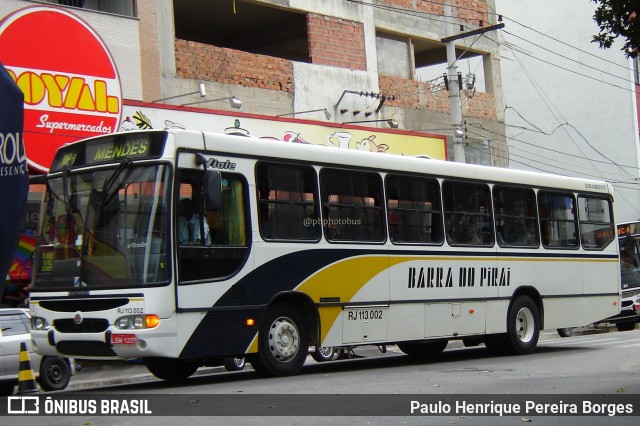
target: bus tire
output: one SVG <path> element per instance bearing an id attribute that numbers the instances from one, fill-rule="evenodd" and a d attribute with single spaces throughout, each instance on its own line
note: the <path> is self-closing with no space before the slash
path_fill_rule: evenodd
<path id="1" fill-rule="evenodd" d="M 314 360 L 318 362 L 323 362 L 333 360 L 336 352 L 334 347 L 323 347 L 317 346 L 314 350 L 311 355 Z"/>
<path id="2" fill-rule="evenodd" d="M 631 331 L 635 329 L 636 322 L 624 322 L 622 323 L 617 323 L 616 325 L 616 329 L 620 332 L 627 331 Z"/>
<path id="3" fill-rule="evenodd" d="M 232 357 L 228 358 L 224 358 L 224 366 L 227 371 L 240 371 L 244 369 L 245 365 L 245 358 L 243 357 Z"/>
<path id="4" fill-rule="evenodd" d="M 572 336 L 573 328 L 559 328 L 558 327 L 557 332 L 559 336 L 564 338 Z"/>
<path id="5" fill-rule="evenodd" d="M 509 311 L 507 321 L 507 333 L 503 339 L 503 346 L 506 353 L 513 354 L 523 355 L 532 353 L 535 349 L 539 338 L 540 326 L 540 315 L 536 303 L 529 297 L 524 295 L 516 298 L 512 304 Z"/>
<path id="6" fill-rule="evenodd" d="M 269 376 L 285 376 L 297 374 L 304 364 L 308 354 L 309 342 L 303 317 L 299 310 L 294 306 L 288 303 L 279 303 L 267 311 L 259 337 L 259 348 L 258 353 L 250 358 L 251 364 L 258 373 Z"/>
<path id="7" fill-rule="evenodd" d="M 152 357 L 143 359 L 147 368 L 153 375 L 160 379 L 173 382 L 183 381 L 195 373 L 199 366 L 195 363 L 190 362 L 183 360 L 171 358 Z"/>
<path id="8" fill-rule="evenodd" d="M 422 360 L 431 359 L 440 356 L 448 344 L 448 340 L 442 340 L 423 342 L 412 342 L 398 343 L 397 345 L 400 350 L 411 357 Z"/>

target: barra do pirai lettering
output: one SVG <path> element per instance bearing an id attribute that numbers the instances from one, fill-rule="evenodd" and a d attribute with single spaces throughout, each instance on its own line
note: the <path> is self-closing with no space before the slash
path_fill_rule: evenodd
<path id="1" fill-rule="evenodd" d="M 448 267 L 408 267 L 408 288 L 450 288 L 456 285 L 459 287 L 506 287 L 510 286 L 511 272 L 511 268 L 507 267 L 462 267 L 458 268 Z"/>

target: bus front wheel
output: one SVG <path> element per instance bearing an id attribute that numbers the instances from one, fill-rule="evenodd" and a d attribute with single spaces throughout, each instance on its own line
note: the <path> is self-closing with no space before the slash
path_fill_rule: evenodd
<path id="1" fill-rule="evenodd" d="M 539 338 L 540 326 L 540 314 L 537 306 L 533 300 L 527 296 L 519 296 L 514 301 L 508 313 L 507 326 L 507 333 L 504 337 L 503 346 L 507 353 L 524 355 L 533 352 L 536 347 Z"/>
<path id="2" fill-rule="evenodd" d="M 264 375 L 275 376 L 295 375 L 302 367 L 307 357 L 309 344 L 303 317 L 299 310 L 294 306 L 288 303 L 281 303 L 268 310 L 263 325 L 260 331 L 258 353 L 253 355 L 249 360 L 256 371 Z"/>
<path id="3" fill-rule="evenodd" d="M 193 374 L 198 368 L 197 364 L 178 359 L 154 357 L 152 358 L 145 358 L 144 361 L 147 368 L 153 375 L 160 379 L 173 382 L 185 380 Z"/>

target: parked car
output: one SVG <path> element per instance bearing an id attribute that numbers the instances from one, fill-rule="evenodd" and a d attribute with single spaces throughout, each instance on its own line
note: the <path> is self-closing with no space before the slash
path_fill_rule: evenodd
<path id="1" fill-rule="evenodd" d="M 27 310 L 18 308 L 0 309 L 0 396 L 12 395 L 15 386 L 18 382 L 20 346 L 22 342 L 25 342 L 29 352 L 30 364 L 39 385 L 45 391 L 56 391 L 65 389 L 70 381 L 71 376 L 75 374 L 75 367 L 72 359 L 52 356 L 43 357 L 33 352 L 30 333 L 30 318 Z"/>

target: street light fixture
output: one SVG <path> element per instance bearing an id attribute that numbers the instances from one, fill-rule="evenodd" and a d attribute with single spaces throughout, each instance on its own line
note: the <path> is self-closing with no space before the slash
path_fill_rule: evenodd
<path id="1" fill-rule="evenodd" d="M 236 109 L 240 109 L 242 105 L 242 101 L 234 96 L 230 97 L 226 97 L 215 99 L 197 101 L 183 104 L 180 106 L 186 106 L 205 103 L 210 102 L 226 100 L 228 100 L 230 104 L 230 107 Z"/>
<path id="2" fill-rule="evenodd" d="M 391 128 L 396 129 L 400 126 L 399 125 L 397 121 L 393 119 L 380 119 L 376 120 L 364 120 L 360 121 L 344 122 L 341 124 L 354 124 L 361 123 L 380 122 L 387 122 L 387 123 Z"/>
<path id="3" fill-rule="evenodd" d="M 191 92 L 183 94 L 168 97 L 159 99 L 152 101 L 152 103 L 155 103 L 168 100 L 191 95 L 198 94 L 200 95 L 200 98 L 204 99 L 206 96 L 206 92 L 205 83 L 201 81 L 201 82 L 198 83 L 198 91 Z"/>
<path id="4" fill-rule="evenodd" d="M 323 109 L 318 109 L 303 111 L 294 112 L 290 113 L 276 115 L 276 117 L 291 116 L 308 113 L 316 112 L 320 112 L 320 111 L 324 112 L 324 114 L 327 120 L 330 120 L 332 116 L 330 112 L 325 108 L 321 108 Z"/>

